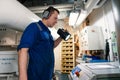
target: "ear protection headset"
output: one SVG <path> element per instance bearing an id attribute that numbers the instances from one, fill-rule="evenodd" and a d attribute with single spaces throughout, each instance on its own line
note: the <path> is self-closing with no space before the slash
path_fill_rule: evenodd
<path id="1" fill-rule="evenodd" d="M 42 18 L 48 19 L 50 15 L 50 12 L 46 10 L 43 12 Z"/>
<path id="2" fill-rule="evenodd" d="M 44 10 L 43 15 L 42 13 L 42 18 L 48 19 L 50 17 L 51 13 L 54 9 L 53 7 L 49 7 L 48 9 Z"/>

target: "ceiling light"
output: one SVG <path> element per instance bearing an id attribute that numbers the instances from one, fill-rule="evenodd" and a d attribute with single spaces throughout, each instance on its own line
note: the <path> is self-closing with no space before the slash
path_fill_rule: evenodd
<path id="1" fill-rule="evenodd" d="M 73 11 L 70 13 L 69 20 L 69 24 L 70 26 L 74 26 L 76 22 L 79 15 L 79 12 L 77 11 Z"/>
<path id="2" fill-rule="evenodd" d="M 81 12 L 77 20 L 75 25 L 78 26 L 84 21 L 88 14 L 87 15 L 87 11 L 83 10 L 85 11 L 81 10 Z"/>

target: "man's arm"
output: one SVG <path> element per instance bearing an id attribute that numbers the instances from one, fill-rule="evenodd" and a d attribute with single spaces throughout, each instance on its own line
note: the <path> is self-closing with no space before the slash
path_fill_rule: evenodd
<path id="1" fill-rule="evenodd" d="M 54 48 L 57 47 L 62 40 L 62 38 L 61 37 L 57 38 L 54 42 Z"/>
<path id="2" fill-rule="evenodd" d="M 18 52 L 18 61 L 19 75 L 19 80 L 27 80 L 27 71 L 28 57 L 28 48 L 21 48 Z"/>

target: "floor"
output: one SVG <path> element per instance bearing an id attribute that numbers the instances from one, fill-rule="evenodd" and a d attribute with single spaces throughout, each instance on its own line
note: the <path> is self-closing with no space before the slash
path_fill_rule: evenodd
<path id="1" fill-rule="evenodd" d="M 56 79 L 59 80 L 69 80 L 68 75 L 69 74 L 63 73 L 59 72 L 61 71 L 55 71 Z"/>
<path id="2" fill-rule="evenodd" d="M 69 80 L 68 75 L 68 74 L 61 73 L 60 71 L 55 71 L 56 80 Z M 4 74 L 1 75 L 0 73 L 0 80 L 18 80 L 18 76 L 15 76 L 6 74 L 2 75 Z M 9 76 L 6 76 L 7 75 Z"/>

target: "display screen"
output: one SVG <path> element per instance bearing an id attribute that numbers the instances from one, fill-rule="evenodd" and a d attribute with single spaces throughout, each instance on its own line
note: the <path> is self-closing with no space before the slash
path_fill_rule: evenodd
<path id="1" fill-rule="evenodd" d="M 80 72 L 82 70 L 80 68 L 76 66 L 71 72 L 73 76 L 76 72 Z"/>

